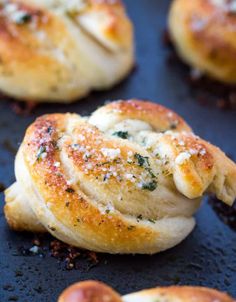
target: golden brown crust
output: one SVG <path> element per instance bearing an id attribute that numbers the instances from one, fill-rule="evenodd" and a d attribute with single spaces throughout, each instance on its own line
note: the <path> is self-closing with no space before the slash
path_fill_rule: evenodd
<path id="1" fill-rule="evenodd" d="M 6 192 L 6 201 L 8 205 L 13 198 L 17 209 L 24 198 L 42 225 L 55 236 L 62 240 L 80 247 L 102 252 L 119 253 L 154 253 L 175 245 L 188 235 L 194 226 L 193 214 L 197 211 L 203 194 L 208 191 L 215 192 L 225 203 L 232 204 L 236 194 L 235 182 L 236 176 L 236 166 L 221 151 L 193 134 L 187 124 L 177 115 L 164 107 L 147 102 L 132 100 L 127 102 L 121 101 L 109 104 L 99 109 L 89 118 L 84 119 L 75 114 L 53 114 L 40 117 L 28 128 L 16 159 L 16 179 L 23 191 L 18 199 L 11 189 Z M 11 225 L 16 217 L 12 207 L 5 206 L 5 212 Z M 29 225 L 32 217 L 25 215 Z M 175 128 L 169 129 L 174 122 Z M 15 225 L 22 225 L 20 221 Z"/>
<path id="2" fill-rule="evenodd" d="M 213 289 L 201 287 L 183 286 L 172 286 L 170 287 L 164 287 L 141 291 L 141 292 L 128 295 L 124 297 L 124 302 L 135 302 L 137 298 L 142 298 L 146 301 L 154 302 L 156 299 L 160 299 L 160 302 L 163 302 L 167 300 L 171 302 L 175 302 L 179 301 L 184 302 L 212 302 L 216 301 L 223 302 L 234 302 L 234 300 L 228 295 L 219 291 Z"/>
<path id="3" fill-rule="evenodd" d="M 23 41 L 26 46 L 24 49 L 30 51 L 29 46 L 34 46 L 34 49 L 38 47 L 39 42 L 29 29 L 30 25 L 34 30 L 43 31 L 51 36 L 51 38 L 55 36 L 54 30 L 65 30 L 61 21 L 55 17 L 54 12 L 50 6 L 41 6 L 40 3 L 37 7 L 32 0 L 32 3 L 29 1 L 10 0 L 0 6 L 0 37 L 3 38 L 2 44 L 7 43 L 10 41 L 14 42 L 14 46 L 18 47 L 19 42 L 19 48 Z M 97 1 L 87 0 L 84 7 L 79 10 L 73 9 L 71 17 L 72 19 L 79 15 L 85 15 L 89 13 L 103 13 L 107 20 L 102 24 L 101 29 L 107 38 L 121 44 L 127 45 L 127 39 L 132 39 L 131 30 L 132 24 L 126 16 L 126 13 L 123 5 L 121 1 Z M 25 21 L 25 26 L 19 26 L 21 21 L 13 19 L 10 14 L 5 12 L 7 5 L 16 5 L 17 11 L 24 12 L 30 19 Z M 22 39 L 22 36 L 29 40 L 30 45 L 26 43 L 25 39 Z M 65 13 L 70 13 L 69 8 L 65 7 Z M 123 35 L 126 30 L 126 36 Z M 20 55 L 24 55 L 24 53 L 20 53 Z M 27 52 L 24 56 L 27 57 Z"/>
<path id="4" fill-rule="evenodd" d="M 69 102 L 85 95 L 92 89 L 106 89 L 122 79 L 130 70 L 133 64 L 133 35 L 132 25 L 121 2 L 115 1 L 78 1 L 77 5 L 72 1 L 46 1 L 7 0 L 0 7 L 0 55 L 1 59 L 0 72 L 0 88 L 6 93 L 21 99 L 32 99 L 36 101 L 56 101 Z"/>
<path id="5" fill-rule="evenodd" d="M 107 37 L 107 38 L 117 42 L 121 43 L 121 45 L 128 45 L 132 39 L 131 32 L 132 25 L 128 18 L 124 18 L 124 15 L 126 15 L 125 8 L 124 10 L 123 2 L 119 0 L 111 1 L 113 0 L 105 0 L 101 1 L 97 0 L 90 0 L 89 2 L 91 6 L 89 8 L 90 12 L 94 12 L 105 11 L 109 17 L 109 21 L 106 22 L 104 28 L 104 33 Z"/>
<path id="6" fill-rule="evenodd" d="M 106 285 L 100 282 L 94 281 L 85 281 L 83 282 L 77 283 L 71 286 L 64 291 L 60 296 L 58 302 L 122 302 L 121 298 L 120 297 L 116 292 Z"/>
<path id="7" fill-rule="evenodd" d="M 170 33 L 180 55 L 186 62 L 195 67 L 224 82 L 231 83 L 236 83 L 236 66 L 235 62 L 236 56 L 236 47 L 235 43 L 236 31 L 236 18 L 235 9 L 232 2 L 224 0 L 220 1 L 210 0 L 195 0 L 187 2 L 183 0 L 175 0 L 172 5 L 169 18 L 170 29 Z"/>
<path id="8" fill-rule="evenodd" d="M 106 242 L 112 246 L 117 237 L 124 249 L 128 245 L 135 247 L 137 243 L 132 237 L 137 237 L 139 242 L 146 240 L 154 235 L 151 230 L 143 228 L 133 229 L 129 229 L 130 225 L 115 215 L 101 214 L 99 210 L 92 205 L 82 192 L 78 192 L 77 189 L 68 184 L 63 167 L 55 167 L 55 163 L 60 161 L 58 148 L 55 143 L 58 139 L 57 133 L 62 131 L 65 126 L 66 120 L 70 118 L 70 115 L 59 114 L 47 116 L 37 119 L 35 123 L 27 130 L 25 144 L 26 149 L 24 150 L 25 156 L 27 153 L 27 165 L 31 176 L 38 189 L 42 194 L 43 198 L 51 203 L 51 209 L 57 218 L 76 232 L 87 234 L 87 236 L 96 236 L 99 241 Z M 103 164 L 106 158 L 93 157 L 93 170 L 85 171 L 86 167 L 86 160 L 83 153 L 73 152 L 71 138 L 66 142 L 65 147 L 69 158 L 73 159 L 73 164 L 93 179 L 99 177 L 102 182 L 104 177 L 104 171 L 102 174 Z M 83 125 L 76 128 L 77 135 L 80 134 L 83 136 L 87 135 L 85 141 L 82 136 L 80 141 L 77 140 L 77 144 L 81 144 L 86 145 L 90 142 L 94 142 L 95 138 L 102 145 L 91 145 L 95 148 L 99 148 L 93 152 L 97 155 L 98 150 L 102 147 L 109 147 L 103 140 L 99 140 L 99 132 L 95 129 L 90 130 L 94 132 L 90 132 L 88 126 Z M 42 145 L 42 138 L 47 152 L 47 157 L 40 161 L 35 160 L 35 156 Z M 120 183 L 118 179 L 112 179 L 115 183 L 111 184 L 120 188 Z M 69 206 L 65 205 L 65 201 L 69 201 Z M 117 147 L 113 144 L 109 144 L 113 148 Z M 53 231 L 53 227 L 49 225 L 48 227 Z M 52 129 L 49 135 L 48 128 Z M 66 217 L 70 217 L 69 221 Z"/>
<path id="9" fill-rule="evenodd" d="M 109 113 L 110 111 L 114 114 L 119 116 L 119 120 L 123 120 L 128 118 L 131 119 L 135 119 L 143 121 L 149 123 L 155 130 L 160 132 L 169 130 L 180 131 L 191 131 L 191 128 L 187 124 L 181 117 L 171 110 L 164 107 L 164 106 L 147 101 L 144 101 L 135 99 L 131 99 L 127 101 L 122 101 L 113 102 L 102 108 L 97 110 L 96 114 L 100 115 L 104 113 Z"/>
<path id="10" fill-rule="evenodd" d="M 83 282 L 77 283 L 68 288 L 63 292 L 59 298 L 58 302 L 128 302 L 134 302 L 139 301 L 152 302 L 158 301 L 161 302 L 216 302 L 214 301 L 223 302 L 235 302 L 235 300 L 225 293 L 212 289 L 203 287 L 183 286 L 178 286 L 162 287 L 145 290 L 135 293 L 129 294 L 123 297 L 119 296 L 116 292 L 106 285 L 100 282 L 92 281 L 87 281 Z"/>

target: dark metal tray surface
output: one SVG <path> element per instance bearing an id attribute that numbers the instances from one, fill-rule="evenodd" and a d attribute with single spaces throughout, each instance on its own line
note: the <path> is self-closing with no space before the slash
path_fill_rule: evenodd
<path id="1" fill-rule="evenodd" d="M 122 293 L 126 293 L 141 289 L 160 285 L 183 284 L 202 285 L 217 288 L 236 296 L 236 233 L 221 222 L 207 202 L 205 201 L 197 215 L 197 226 L 193 232 L 183 243 L 168 251 L 152 256 L 125 256 L 99 255 L 99 264 L 91 269 L 86 269 L 86 260 L 81 260 L 81 269 L 68 271 L 63 264 L 46 253 L 45 257 L 36 256 L 25 256 L 19 253 L 19 247 L 32 247 L 32 236 L 28 234 L 18 234 L 8 229 L 3 213 L 4 196 L 1 192 L 0 197 L 1 210 L 0 215 L 0 269 L 1 273 L 0 284 L 0 301 L 40 302 L 55 302 L 59 294 L 65 287 L 77 281 L 89 279 L 97 279 L 106 282 Z M 89 114 L 98 106 L 102 105 L 105 100 L 126 99 L 134 97 L 149 99 L 160 103 L 176 111 L 190 123 L 196 133 L 220 147 L 227 153 L 236 158 L 236 127 L 235 111 L 223 111 L 216 107 L 205 107 L 196 102 L 184 78 L 184 72 L 165 63 L 169 52 L 162 43 L 162 35 L 166 25 L 167 13 L 170 1 L 164 0 L 156 0 L 140 1 L 126 0 L 129 14 L 134 22 L 136 31 L 137 67 L 130 77 L 110 91 L 94 93 L 82 101 L 72 105 L 46 104 L 38 106 L 31 115 L 26 117 L 16 115 L 12 110 L 8 101 L 1 99 L 0 106 L 0 182 L 7 187 L 14 181 L 14 156 L 19 144 L 23 137 L 26 127 L 37 117 L 45 113 L 56 112 L 76 112 L 82 114 Z"/>

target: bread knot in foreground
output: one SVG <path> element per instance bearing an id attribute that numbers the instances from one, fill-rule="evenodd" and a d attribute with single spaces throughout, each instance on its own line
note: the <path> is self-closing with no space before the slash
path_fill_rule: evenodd
<path id="1" fill-rule="evenodd" d="M 193 0 L 189 1 L 183 0 L 174 0 L 172 3 L 169 18 L 169 27 L 172 40 L 175 45 L 180 56 L 184 61 L 200 71 L 209 75 L 214 78 L 226 83 L 235 84 L 236 82 L 236 0 Z"/>
<path id="2" fill-rule="evenodd" d="M 100 252 L 115 253 L 155 253 L 173 247 L 185 238 L 193 229 L 195 222 L 193 215 L 198 210 L 203 193 L 211 192 L 224 202 L 231 205 L 236 197 L 236 165 L 221 151 L 216 147 L 194 135 L 189 126 L 175 113 L 157 104 L 135 100 L 114 102 L 100 108 L 87 118 L 74 114 L 53 114 L 40 117 L 29 127 L 17 155 L 15 165 L 16 181 L 6 192 L 5 214 L 9 224 L 15 230 L 48 231 L 60 240 L 75 246 Z"/>
<path id="3" fill-rule="evenodd" d="M 107 89 L 123 79 L 132 68 L 134 60 L 133 47 L 133 31 L 131 23 L 120 0 L 1 0 L 0 5 L 0 88 L 4 93 L 21 100 L 70 102 L 86 95 L 92 90 Z"/>
<path id="4" fill-rule="evenodd" d="M 110 287 L 100 282 L 92 281 L 84 281 L 73 285 L 66 289 L 60 296 L 58 302 L 168 302 L 230 302 L 235 302 L 235 300 L 226 294 L 213 289 L 201 287 L 181 286 L 159 287 L 138 292 L 129 294 L 122 297 Z"/>

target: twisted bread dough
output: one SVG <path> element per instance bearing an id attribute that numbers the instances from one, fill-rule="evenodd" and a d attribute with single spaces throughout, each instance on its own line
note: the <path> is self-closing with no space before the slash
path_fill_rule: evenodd
<path id="1" fill-rule="evenodd" d="M 83 118 L 76 114 L 53 114 L 40 117 L 29 127 L 16 157 L 15 170 L 17 181 L 6 192 L 5 214 L 10 226 L 17 230 L 43 231 L 47 230 L 59 239 L 70 244 L 95 251 L 113 253 L 155 253 L 173 247 L 185 238 L 193 229 L 195 222 L 193 215 L 197 210 L 204 192 L 213 192 L 225 203 L 232 204 L 236 195 L 236 165 L 219 149 L 195 136 L 187 124 L 175 113 L 159 105 L 136 100 L 112 102 L 97 110 L 88 118 Z"/>
<path id="2" fill-rule="evenodd" d="M 71 286 L 64 291 L 59 298 L 58 302 L 158 302 L 217 302 L 235 302 L 235 300 L 226 294 L 213 289 L 206 288 L 202 287 L 180 286 L 163 287 L 150 289 L 135 293 L 130 294 L 122 297 L 112 289 L 108 286 L 102 283 L 94 281 L 86 281 L 78 283 Z"/>
<path id="3" fill-rule="evenodd" d="M 21 100 L 50 101 L 70 102 L 86 95 L 93 89 L 106 89 L 123 79 L 131 69 L 133 65 L 133 40 L 132 25 L 125 13 L 122 3 L 118 0 L 6 0 L 1 0 L 0 5 L 0 89 L 7 94 Z"/>
<path id="4" fill-rule="evenodd" d="M 236 0 L 193 0 L 189 1 L 181 0 L 174 0 L 171 7 L 169 18 L 169 27 L 171 36 L 179 54 L 183 60 L 195 68 L 223 82 L 235 84 L 236 82 Z"/>

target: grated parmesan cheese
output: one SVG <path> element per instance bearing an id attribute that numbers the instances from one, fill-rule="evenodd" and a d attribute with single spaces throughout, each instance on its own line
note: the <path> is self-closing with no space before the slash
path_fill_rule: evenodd
<path id="1" fill-rule="evenodd" d="M 206 150 L 205 149 L 201 149 L 199 153 L 200 153 L 200 155 L 204 156 L 206 154 Z"/>
<path id="2" fill-rule="evenodd" d="M 42 158 L 40 159 L 45 159 L 47 156 L 47 152 L 43 152 L 40 157 Z"/>
<path id="3" fill-rule="evenodd" d="M 82 0 L 78 1 L 79 0 L 67 0 L 65 3 L 66 7 L 66 11 L 70 13 L 77 13 L 81 11 L 86 8 L 87 4 L 86 5 L 86 1 Z"/>
<path id="4" fill-rule="evenodd" d="M 39 247 L 35 245 L 36 246 L 31 247 L 29 250 L 31 253 L 36 254 L 39 252 Z"/>
<path id="5" fill-rule="evenodd" d="M 55 162 L 54 165 L 54 167 L 60 167 L 60 162 Z"/>
<path id="6" fill-rule="evenodd" d="M 110 158 L 110 159 L 114 159 L 118 157 L 120 154 L 120 149 L 104 148 L 102 148 L 101 151 L 104 156 Z"/>
<path id="7" fill-rule="evenodd" d="M 85 136 L 80 134 L 79 133 L 78 138 L 79 140 L 84 141 L 85 140 Z"/>
<path id="8" fill-rule="evenodd" d="M 187 160 L 191 158 L 191 154 L 190 153 L 185 151 L 186 152 L 182 152 L 176 157 L 175 162 L 177 165 L 181 165 Z"/>

